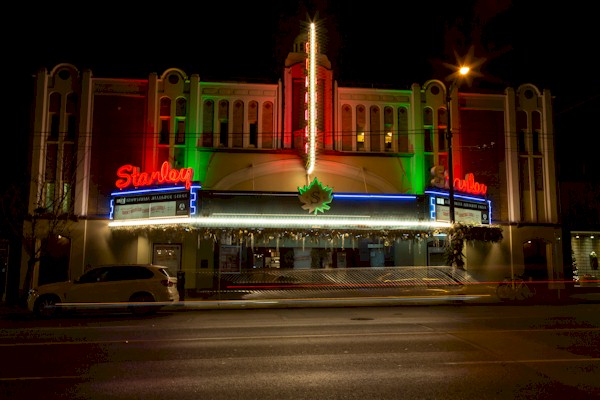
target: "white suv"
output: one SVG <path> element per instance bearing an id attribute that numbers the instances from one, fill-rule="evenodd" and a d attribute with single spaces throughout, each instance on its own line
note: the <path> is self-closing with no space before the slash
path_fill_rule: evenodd
<path id="1" fill-rule="evenodd" d="M 163 306 L 179 300 L 176 278 L 170 275 L 166 266 L 147 264 L 118 264 L 112 265 L 99 266 L 89 270 L 78 279 L 74 281 L 61 282 L 45 284 L 30 290 L 27 303 L 29 310 L 39 317 L 49 317 L 63 309 L 86 309 L 95 308 L 108 309 L 125 307 L 135 315 L 144 315 L 156 312 Z M 146 304 L 150 302 L 157 303 L 152 305 Z"/>

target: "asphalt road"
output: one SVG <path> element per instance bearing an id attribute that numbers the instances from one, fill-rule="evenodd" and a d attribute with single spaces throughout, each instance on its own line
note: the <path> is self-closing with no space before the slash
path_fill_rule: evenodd
<path id="1" fill-rule="evenodd" d="M 600 399 L 600 304 L 544 305 L 403 305 L 380 307 L 337 307 L 229 309 L 210 309 L 194 311 L 163 311 L 154 316 L 133 319 L 129 314 L 97 315 L 78 314 L 42 321 L 20 316 L 0 320 L 0 399 L 170 399 L 565 399 Z"/>

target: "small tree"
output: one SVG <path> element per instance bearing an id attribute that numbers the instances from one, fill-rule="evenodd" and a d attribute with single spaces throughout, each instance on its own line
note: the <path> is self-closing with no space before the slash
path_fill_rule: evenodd
<path id="1" fill-rule="evenodd" d="M 464 255 L 462 251 L 466 241 L 499 242 L 503 237 L 501 228 L 496 226 L 478 226 L 460 223 L 456 223 L 446 231 L 448 239 L 446 242 L 446 247 L 445 251 L 446 261 L 449 266 L 454 266 L 460 269 L 464 269 Z"/>
<path id="2" fill-rule="evenodd" d="M 71 232 L 73 223 L 77 218 L 73 212 L 73 196 L 75 168 L 69 168 L 64 171 L 71 171 L 72 180 L 65 179 L 60 183 L 48 179 L 41 181 L 33 179 L 22 180 L 33 188 L 37 188 L 35 200 L 32 206 L 34 211 L 30 212 L 28 193 L 25 184 L 19 186 L 15 184 L 9 186 L 0 200 L 1 216 L 4 233 L 14 244 L 20 244 L 27 259 L 27 268 L 20 295 L 25 297 L 32 286 L 35 267 L 44 255 L 48 254 L 48 245 L 51 239 L 60 235 L 69 237 Z M 60 186 L 60 190 L 52 191 L 43 189 Z"/>

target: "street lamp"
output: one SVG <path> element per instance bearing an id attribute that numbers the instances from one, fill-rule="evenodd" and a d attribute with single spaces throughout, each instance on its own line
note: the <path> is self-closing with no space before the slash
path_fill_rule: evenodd
<path id="1" fill-rule="evenodd" d="M 461 66 L 458 71 L 458 73 L 447 90 L 446 95 L 446 101 L 447 123 L 446 135 L 448 144 L 448 173 L 449 181 L 448 185 L 449 193 L 449 217 L 451 225 L 455 223 L 454 187 L 453 161 L 452 134 L 451 108 L 452 92 L 460 78 L 465 76 L 470 72 L 470 68 L 466 66 Z"/>

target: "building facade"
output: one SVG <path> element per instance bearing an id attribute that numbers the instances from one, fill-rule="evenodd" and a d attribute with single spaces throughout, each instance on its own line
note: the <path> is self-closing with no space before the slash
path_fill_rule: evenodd
<path id="1" fill-rule="evenodd" d="M 501 242 L 473 241 L 464 246 L 465 269 L 480 280 L 497 280 L 520 273 L 552 285 L 564 279 L 556 177 L 551 93 L 527 83 L 500 93 L 466 93 L 435 79 L 403 89 L 339 87 L 327 56 L 319 52 L 311 30 L 299 36 L 285 62 L 282 79 L 273 83 L 223 82 L 203 81 L 199 75 L 173 68 L 143 79 L 95 77 L 91 72 L 66 63 L 39 70 L 35 78 L 34 128 L 29 212 L 43 232 L 36 244 L 43 254 L 32 270 L 24 255 L 21 276 L 33 285 L 80 276 L 89 265 L 123 262 L 168 264 L 174 271 L 185 273 L 186 291 L 214 291 L 216 274 L 238 274 L 255 269 L 377 268 L 444 264 L 445 229 L 450 228 L 450 208 L 454 208 L 458 224 L 501 227 Z M 454 181 L 448 182 L 449 150 L 452 154 Z M 449 185 L 454 190 L 454 207 L 450 206 Z M 448 136 L 448 120 L 452 125 L 452 135 Z"/>

